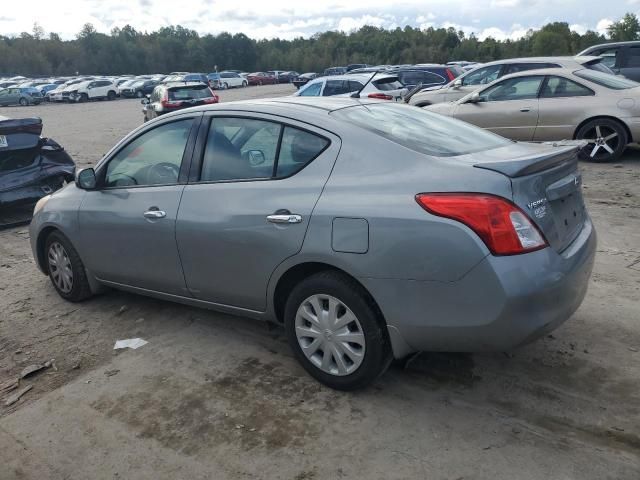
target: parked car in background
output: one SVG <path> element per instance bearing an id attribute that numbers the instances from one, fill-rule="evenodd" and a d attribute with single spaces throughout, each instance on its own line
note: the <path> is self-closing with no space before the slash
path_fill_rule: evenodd
<path id="1" fill-rule="evenodd" d="M 297 89 L 299 89 L 311 80 L 315 79 L 318 75 L 317 73 L 313 72 L 309 72 L 300 75 L 294 79 L 292 83 L 296 86 Z"/>
<path id="2" fill-rule="evenodd" d="M 255 72 L 249 74 L 246 78 L 249 85 L 257 85 L 276 84 L 278 79 L 274 76 L 266 72 Z"/>
<path id="3" fill-rule="evenodd" d="M 138 128 L 114 147 L 94 168 L 80 171 L 74 184 L 38 203 L 29 232 L 34 261 L 63 299 L 76 302 L 89 298 L 102 284 L 163 299 L 281 323 L 296 358 L 313 377 L 334 389 L 351 390 L 367 386 L 384 372 L 394 358 L 402 358 L 416 351 L 504 352 L 544 336 L 568 319 L 581 304 L 586 293 L 596 251 L 596 234 L 582 197 L 575 147 L 514 143 L 473 126 L 405 105 L 347 98 L 287 98 L 195 108 L 171 114 Z"/>
<path id="4" fill-rule="evenodd" d="M 134 97 L 141 98 L 147 95 L 152 93 L 152 92 L 159 82 L 152 80 L 138 80 L 124 86 L 119 90 L 122 97 L 126 97 L 130 98 Z"/>
<path id="5" fill-rule="evenodd" d="M 429 87 L 410 92 L 404 100 L 412 105 L 424 106 L 442 102 L 456 101 L 483 85 L 488 84 L 505 75 L 523 71 L 544 68 L 586 68 L 613 74 L 611 70 L 602 63 L 602 58 L 591 56 L 559 57 L 539 57 L 506 59 L 487 63 L 477 68 L 464 73 L 447 84 L 441 87 Z"/>
<path id="6" fill-rule="evenodd" d="M 347 73 L 347 67 L 332 67 L 325 69 L 323 73 L 322 72 L 322 76 L 341 75 Z"/>
<path id="7" fill-rule="evenodd" d="M 426 87 L 435 86 L 442 86 L 454 80 L 461 75 L 465 73 L 461 67 L 454 65 L 428 64 L 420 64 L 416 65 L 393 68 L 388 69 L 388 72 L 397 74 L 401 83 L 408 89 L 414 88 L 419 85 Z"/>
<path id="8" fill-rule="evenodd" d="M 348 72 L 350 72 L 357 69 L 360 69 L 369 67 L 369 65 L 368 64 L 360 63 L 358 64 L 351 64 L 347 65 L 346 70 Z"/>
<path id="9" fill-rule="evenodd" d="M 43 98 L 43 100 L 48 101 L 47 93 L 55 89 L 60 85 L 57 84 L 52 83 L 48 84 L 42 85 L 38 87 L 37 88 Z"/>
<path id="10" fill-rule="evenodd" d="M 219 74 L 220 76 L 220 88 L 224 89 L 231 88 L 240 88 L 248 86 L 249 84 L 248 80 L 237 73 L 233 72 L 224 71 Z"/>
<path id="11" fill-rule="evenodd" d="M 180 73 L 173 73 L 163 79 L 163 83 L 186 82 L 200 82 L 209 85 L 209 80 L 208 76 L 202 73 L 186 73 L 182 72 Z"/>
<path id="12" fill-rule="evenodd" d="M 40 104 L 43 100 L 43 98 L 38 90 L 34 88 L 26 88 L 13 87 L 0 90 L 0 106 L 19 105 L 23 106 Z"/>
<path id="13" fill-rule="evenodd" d="M 116 99 L 116 86 L 111 80 L 105 79 L 96 79 L 93 80 L 82 82 L 75 85 L 69 90 L 69 101 L 84 102 L 91 100 L 112 100 Z"/>
<path id="14" fill-rule="evenodd" d="M 58 88 L 49 91 L 47 94 L 49 101 L 60 102 L 69 101 L 69 97 L 71 92 L 77 84 L 88 81 L 94 79 L 91 77 L 83 77 L 69 80 L 64 83 L 59 85 Z"/>
<path id="15" fill-rule="evenodd" d="M 298 72 L 294 71 L 284 71 L 286 72 L 282 72 L 277 76 L 278 80 L 278 83 L 293 83 L 293 80 L 299 76 L 300 75 Z"/>
<path id="16" fill-rule="evenodd" d="M 39 137 L 42 130 L 42 120 L 38 118 L 11 119 L 0 116 L 0 224 L 28 221 L 31 217 L 33 206 L 39 199 L 59 189 L 67 182 L 73 181 L 76 166 L 73 161 L 61 146 L 51 139 Z"/>
<path id="17" fill-rule="evenodd" d="M 360 97 L 365 98 L 375 98 L 381 100 L 401 101 L 406 90 L 399 81 L 397 75 L 384 73 L 380 74 L 347 74 L 335 76 L 319 77 L 310 81 L 296 92 L 293 96 L 349 96 L 356 92 L 360 91 Z"/>
<path id="18" fill-rule="evenodd" d="M 220 73 L 216 72 L 212 72 L 212 73 L 207 74 L 207 78 L 209 87 L 213 89 L 217 89 L 221 88 L 221 80 Z"/>
<path id="19" fill-rule="evenodd" d="M 640 81 L 640 41 L 629 41 L 625 42 L 615 42 L 591 46 L 578 54 L 581 56 L 589 56 L 596 55 L 602 57 L 602 63 L 618 74 L 619 74 L 636 81 Z"/>
<path id="20" fill-rule="evenodd" d="M 182 82 L 162 84 L 156 87 L 148 98 L 143 98 L 141 102 L 143 106 L 143 121 L 145 122 L 164 114 L 191 107 L 201 105 L 219 103 L 219 98 L 208 85 L 198 82 L 186 83 Z"/>
<path id="21" fill-rule="evenodd" d="M 621 155 L 627 144 L 640 139 L 640 106 L 632 99 L 640 97 L 640 84 L 628 79 L 589 69 L 544 69 L 521 72 L 506 76 L 452 103 L 442 103 L 424 107 L 430 110 L 474 124 L 511 139 L 523 141 L 556 141 L 568 139 L 586 140 L 587 144 L 581 150 L 583 158 L 599 162 L 613 161 Z"/>

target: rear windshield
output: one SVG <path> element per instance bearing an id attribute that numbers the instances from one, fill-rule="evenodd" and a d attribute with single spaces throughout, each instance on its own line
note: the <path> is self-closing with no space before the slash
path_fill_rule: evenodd
<path id="1" fill-rule="evenodd" d="M 640 84 L 636 82 L 620 76 L 603 73 L 599 71 L 583 69 L 573 72 L 576 76 L 605 87 L 616 90 L 621 90 L 628 89 L 640 86 Z"/>
<path id="2" fill-rule="evenodd" d="M 173 88 L 169 90 L 169 100 L 180 100 L 199 99 L 212 97 L 212 94 L 208 87 L 204 86 L 201 87 L 197 86 L 192 87 L 185 87 Z"/>
<path id="3" fill-rule="evenodd" d="M 397 90 L 403 88 L 403 84 L 399 81 L 397 77 L 383 78 L 385 79 L 376 80 L 372 82 L 376 87 L 377 89 L 382 91 Z"/>
<path id="4" fill-rule="evenodd" d="M 613 75 L 616 73 L 603 63 L 601 59 L 599 59 L 587 63 L 582 66 L 586 67 L 588 69 L 605 73 Z"/>
<path id="5" fill-rule="evenodd" d="M 455 156 L 499 147 L 510 144 L 509 140 L 466 123 L 421 109 L 401 105 L 377 104 L 368 104 L 334 111 L 330 114 L 336 118 L 382 136 L 387 139 L 419 153 L 437 156 Z"/>

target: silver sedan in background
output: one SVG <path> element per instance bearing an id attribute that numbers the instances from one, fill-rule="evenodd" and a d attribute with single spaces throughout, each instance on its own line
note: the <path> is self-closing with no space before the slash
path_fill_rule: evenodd
<path id="1" fill-rule="evenodd" d="M 107 286 L 201 307 L 282 323 L 296 357 L 311 375 L 332 388 L 347 390 L 364 387 L 385 371 L 391 360 L 421 350 L 470 352 L 503 351 L 531 341 L 556 328 L 573 314 L 586 294 L 596 246 L 596 235 L 582 198 L 576 148 L 533 144 L 518 144 L 468 124 L 405 105 L 348 98 L 288 98 L 209 105 L 171 113 L 144 124 L 117 144 L 93 169 L 81 170 L 72 184 L 38 202 L 30 229 L 33 256 L 60 295 L 70 301 L 82 301 Z"/>

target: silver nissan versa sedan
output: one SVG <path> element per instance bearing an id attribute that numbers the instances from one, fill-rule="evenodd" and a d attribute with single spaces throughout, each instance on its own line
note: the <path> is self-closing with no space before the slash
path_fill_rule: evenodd
<path id="1" fill-rule="evenodd" d="M 94 168 L 80 171 L 74 183 L 38 202 L 30 229 L 34 257 L 63 299 L 81 301 L 107 286 L 202 307 L 283 323 L 294 354 L 310 374 L 330 387 L 347 390 L 365 386 L 386 370 L 393 357 L 400 358 L 419 350 L 468 352 L 505 350 L 529 342 L 554 329 L 572 315 L 585 296 L 596 247 L 596 234 L 583 202 L 575 146 L 517 143 L 465 123 L 405 105 L 348 98 L 289 98 L 208 105 L 169 114 L 142 125 L 114 147 Z"/>

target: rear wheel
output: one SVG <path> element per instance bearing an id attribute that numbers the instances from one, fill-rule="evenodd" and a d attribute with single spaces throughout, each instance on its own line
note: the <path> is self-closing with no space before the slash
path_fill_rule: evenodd
<path id="1" fill-rule="evenodd" d="M 242 83 L 242 87 L 244 88 L 248 86 L 248 82 L 244 81 Z"/>
<path id="2" fill-rule="evenodd" d="M 72 302 L 79 302 L 91 296 L 92 294 L 84 266 L 77 252 L 71 243 L 64 235 L 57 231 L 48 235 L 45 246 L 46 259 L 49 276 L 54 287 L 61 297 Z"/>
<path id="3" fill-rule="evenodd" d="M 366 387 L 386 370 L 392 358 L 381 317 L 372 300 L 359 284 L 347 276 L 337 272 L 328 271 L 316 274 L 302 281 L 290 294 L 285 307 L 285 327 L 289 343 L 298 360 L 309 374 L 329 387 L 340 390 L 352 390 Z"/>
<path id="4" fill-rule="evenodd" d="M 623 125 L 612 119 L 603 118 L 593 120 L 588 122 L 579 129 L 576 135 L 576 139 L 587 140 L 588 144 L 580 150 L 580 156 L 582 159 L 589 160 L 596 162 L 608 162 L 616 160 L 623 152 L 628 142 L 627 133 Z"/>
<path id="5" fill-rule="evenodd" d="M 136 97 L 138 98 L 142 98 L 144 95 L 142 91 L 140 90 L 139 89 L 136 93 Z"/>

